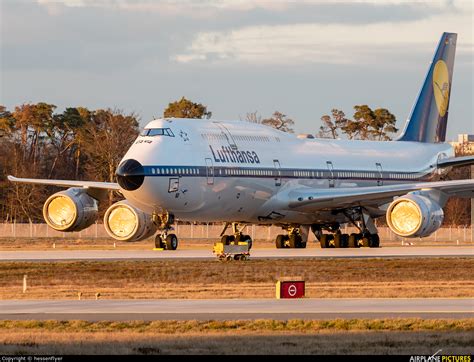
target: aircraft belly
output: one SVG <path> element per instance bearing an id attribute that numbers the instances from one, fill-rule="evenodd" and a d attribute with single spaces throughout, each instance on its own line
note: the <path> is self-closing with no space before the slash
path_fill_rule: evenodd
<path id="1" fill-rule="evenodd" d="M 257 219 L 257 210 L 271 197 L 274 192 L 274 180 L 257 180 L 250 178 L 216 178 L 213 185 L 208 185 L 207 181 L 204 177 L 200 183 L 200 190 L 202 202 L 199 207 L 194 209 L 182 208 L 171 208 L 176 217 L 182 220 L 197 221 L 235 221 L 250 222 Z"/>

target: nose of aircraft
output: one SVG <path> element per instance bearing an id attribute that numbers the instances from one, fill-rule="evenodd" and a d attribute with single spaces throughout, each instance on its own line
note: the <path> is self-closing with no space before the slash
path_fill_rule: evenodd
<path id="1" fill-rule="evenodd" d="M 144 178 L 144 169 L 142 165 L 136 160 L 132 159 L 127 159 L 120 164 L 116 171 L 117 179 L 120 186 L 124 189 L 128 191 L 132 191 L 137 189 L 143 184 Z"/>

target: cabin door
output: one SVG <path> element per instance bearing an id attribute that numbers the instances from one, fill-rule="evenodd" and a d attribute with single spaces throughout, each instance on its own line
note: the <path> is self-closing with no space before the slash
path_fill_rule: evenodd
<path id="1" fill-rule="evenodd" d="M 214 169 L 213 162 L 211 158 L 205 158 L 206 166 L 206 170 L 207 184 L 209 185 L 213 185 L 214 183 Z"/>
<path id="2" fill-rule="evenodd" d="M 330 189 L 335 187 L 334 170 L 333 165 L 331 161 L 327 161 L 328 175 L 328 179 Z"/>
<path id="3" fill-rule="evenodd" d="M 377 186 L 383 186 L 383 171 L 381 163 L 376 163 L 376 167 L 378 172 L 378 175 Z"/>
<path id="4" fill-rule="evenodd" d="M 274 165 L 275 169 L 275 186 L 281 186 L 281 169 L 279 160 L 273 160 Z"/>

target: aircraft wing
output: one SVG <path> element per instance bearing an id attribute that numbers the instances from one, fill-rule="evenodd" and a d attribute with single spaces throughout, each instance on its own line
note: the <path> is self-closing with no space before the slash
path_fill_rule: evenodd
<path id="1" fill-rule="evenodd" d="M 7 177 L 9 181 L 14 182 L 26 183 L 35 184 L 50 185 L 66 187 L 80 187 L 89 189 L 112 190 L 120 190 L 118 183 L 102 182 L 87 181 L 65 180 L 37 179 L 25 178 L 18 178 L 10 175 Z"/>
<path id="2" fill-rule="evenodd" d="M 448 167 L 457 166 L 474 165 L 474 155 L 469 155 L 471 156 L 455 157 L 442 159 L 438 161 L 438 167 L 440 168 L 444 168 Z"/>
<path id="3" fill-rule="evenodd" d="M 474 179 L 472 180 L 459 180 L 432 182 L 412 183 L 397 185 L 345 188 L 332 188 L 326 189 L 304 188 L 295 190 L 291 190 L 284 195 L 280 195 L 279 201 L 284 203 L 287 210 L 291 210 L 305 212 L 313 212 L 319 210 L 341 208 L 345 208 L 357 206 L 380 206 L 392 201 L 394 197 L 401 196 L 414 191 L 432 191 L 444 193 L 447 197 L 454 196 L 468 198 L 474 198 Z"/>

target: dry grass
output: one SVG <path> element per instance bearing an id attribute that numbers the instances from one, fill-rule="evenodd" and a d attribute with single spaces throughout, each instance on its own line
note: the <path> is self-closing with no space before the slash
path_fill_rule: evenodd
<path id="1" fill-rule="evenodd" d="M 144 355 L 151 354 L 403 354 L 430 355 L 442 348 L 442 354 L 469 354 L 474 341 L 473 337 L 474 319 L 457 320 L 385 319 L 385 320 L 281 321 L 268 320 L 221 322 L 216 321 L 204 322 L 191 321 L 183 322 L 172 321 L 164 322 L 98 322 L 94 323 L 79 321 L 62 322 L 46 321 L 0 322 L 0 354 L 140 354 Z"/>
<path id="2" fill-rule="evenodd" d="M 79 291 L 83 293 L 83 298 L 91 298 L 98 291 L 105 299 L 154 298 L 273 298 L 276 279 L 285 276 L 302 276 L 307 282 L 306 296 L 311 297 L 474 297 L 474 280 L 472 276 L 473 258 L 445 258 L 405 259 L 337 259 L 309 260 L 305 259 L 253 260 L 243 263 L 220 263 L 216 261 L 165 260 L 155 261 L 59 262 L 0 262 L 0 299 L 75 299 Z M 28 293 L 22 294 L 22 282 L 24 274 L 28 275 Z"/>
<path id="3" fill-rule="evenodd" d="M 286 320 L 270 320 L 266 319 L 250 320 L 220 321 L 216 320 L 202 321 L 193 320 L 185 321 L 127 321 L 123 322 L 107 321 L 93 322 L 77 320 L 69 321 L 58 321 L 54 320 L 40 321 L 18 321 L 0 320 L 0 331 L 11 333 L 31 332 L 37 330 L 51 332 L 78 333 L 119 332 L 155 333 L 168 334 L 188 334 L 222 332 L 250 332 L 254 333 L 275 332 L 295 332 L 302 333 L 346 331 L 365 331 L 369 330 L 380 331 L 474 331 L 474 318 L 456 319 L 390 318 L 384 319 L 352 319 L 310 320 L 294 319 Z"/>

